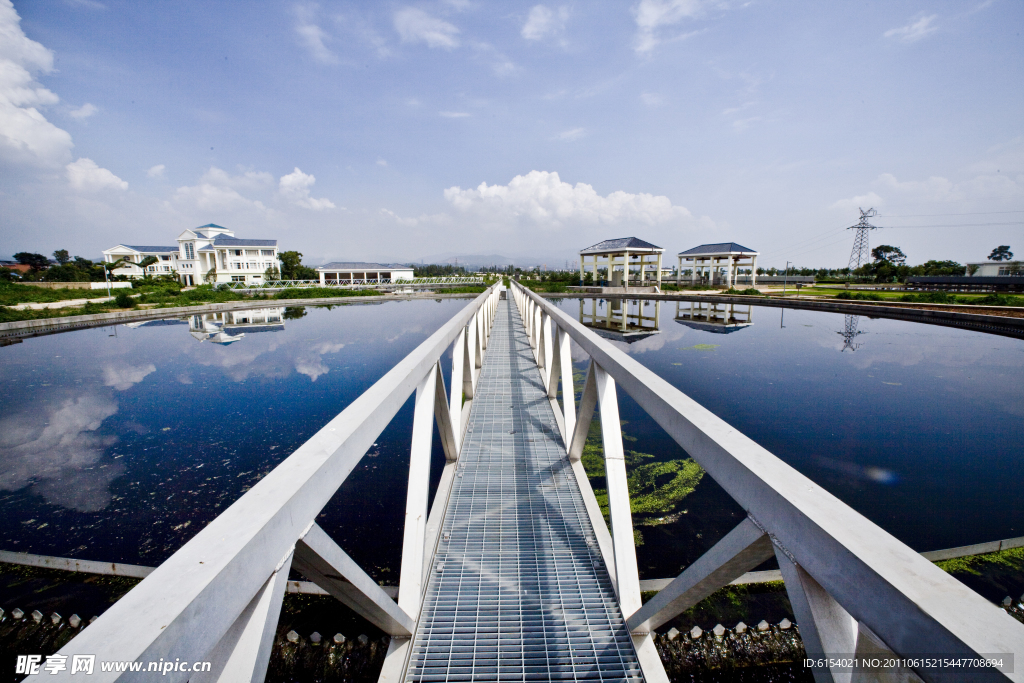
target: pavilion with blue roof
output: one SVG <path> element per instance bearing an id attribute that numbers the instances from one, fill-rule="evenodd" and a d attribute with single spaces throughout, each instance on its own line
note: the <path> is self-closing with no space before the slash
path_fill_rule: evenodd
<path id="1" fill-rule="evenodd" d="M 696 285 L 699 281 L 708 285 L 723 284 L 731 288 L 736 282 L 736 276 L 741 266 L 749 267 L 751 272 L 751 285 L 756 284 L 756 263 L 758 252 L 733 242 L 701 245 L 679 253 L 679 269 L 677 279 L 681 280 L 684 267 L 684 261 L 689 262 L 691 284 Z"/>

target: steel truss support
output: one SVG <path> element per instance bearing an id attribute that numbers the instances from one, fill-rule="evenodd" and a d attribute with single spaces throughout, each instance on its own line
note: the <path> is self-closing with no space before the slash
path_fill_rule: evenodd
<path id="1" fill-rule="evenodd" d="M 632 632 L 650 632 L 701 601 L 717 590 L 773 556 L 773 547 L 769 537 L 748 518 L 747 518 L 685 570 L 663 590 L 627 619 L 627 624 Z"/>
<path id="2" fill-rule="evenodd" d="M 353 610 L 387 633 L 394 635 L 410 635 L 414 627 L 415 620 L 397 605 L 372 578 L 367 575 L 319 526 L 313 523 L 295 546 L 295 557 L 293 562 L 295 569 Z"/>
<path id="3" fill-rule="evenodd" d="M 228 631 L 204 659 L 211 662 L 211 670 L 189 680 L 198 683 L 207 683 L 213 681 L 250 681 L 254 683 L 262 683 L 265 678 L 276 631 L 289 570 L 292 564 L 293 552 L 289 552 L 282 560 L 275 571 L 238 617 Z"/>

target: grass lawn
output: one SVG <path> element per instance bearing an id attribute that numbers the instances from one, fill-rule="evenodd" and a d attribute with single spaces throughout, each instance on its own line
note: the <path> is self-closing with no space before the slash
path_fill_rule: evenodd
<path id="1" fill-rule="evenodd" d="M 9 306 L 24 303 L 46 303 L 77 299 L 105 298 L 107 294 L 107 289 L 51 289 L 12 283 L 1 283 L 0 288 L 0 306 Z"/>
<path id="2" fill-rule="evenodd" d="M 960 304 L 1004 306 L 1024 306 L 1024 296 L 977 293 L 959 293 L 931 292 L 909 293 L 897 291 L 885 291 L 847 290 L 842 288 L 808 287 L 800 290 L 800 296 L 819 296 L 853 300 L 888 301 L 919 303 Z M 786 296 L 790 296 L 788 289 Z"/>

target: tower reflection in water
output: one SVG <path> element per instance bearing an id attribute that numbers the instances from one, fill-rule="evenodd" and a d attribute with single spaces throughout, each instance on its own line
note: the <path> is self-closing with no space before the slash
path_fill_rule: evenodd
<path id="1" fill-rule="evenodd" d="M 580 299 L 580 307 L 579 320 L 582 324 L 605 338 L 630 343 L 649 337 L 660 332 L 660 301 L 626 300 L 620 298 L 608 299 Z"/>
<path id="2" fill-rule="evenodd" d="M 675 318 L 676 322 L 689 327 L 715 333 L 731 333 L 752 325 L 752 305 L 744 304 L 692 301 L 677 301 Z"/>

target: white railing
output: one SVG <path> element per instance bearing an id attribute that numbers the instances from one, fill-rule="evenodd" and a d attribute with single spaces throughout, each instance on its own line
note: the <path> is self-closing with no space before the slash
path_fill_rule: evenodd
<path id="1" fill-rule="evenodd" d="M 264 681 L 289 571 L 292 567 L 393 637 L 384 672 L 404 662 L 425 589 L 427 569 L 433 556 L 483 358 L 497 306 L 500 286 L 492 286 L 430 337 L 62 649 L 60 655 L 95 655 L 96 661 L 142 661 L 142 674 L 95 671 L 90 681 L 145 680 L 177 681 L 240 680 Z M 315 518 L 415 390 L 415 406 L 398 601 L 394 601 L 315 522 Z M 432 505 L 427 501 L 433 421 L 438 427 L 447 461 Z M 212 661 L 212 671 L 197 677 L 185 672 L 145 672 L 149 662 L 176 662 Z M 450 392 L 446 391 L 439 362 L 450 347 L 454 350 Z M 67 670 L 56 674 L 55 680 L 78 680 Z"/>
<path id="2" fill-rule="evenodd" d="M 1024 680 L 1013 668 L 1013 655 L 1024 656 L 1024 626 L 700 405 L 672 385 L 534 293 L 513 282 L 512 289 L 553 408 L 563 423 L 567 452 L 585 501 L 628 625 L 636 638 L 652 631 L 768 559 L 777 559 L 809 658 L 898 655 L 904 657 L 901 681 L 914 674 L 927 681 Z M 746 511 L 748 517 L 642 607 L 616 394 L 620 386 Z M 610 534 L 580 461 L 595 408 L 600 411 L 611 525 Z M 580 404 L 575 407 L 570 350 L 570 338 L 591 357 Z M 920 659 L 926 657 L 972 660 L 987 656 L 1003 659 L 1003 668 L 959 668 Z M 813 669 L 816 681 L 850 681 L 852 673 L 839 667 Z M 562 386 L 562 407 L 557 402 L 559 378 Z"/>
<path id="3" fill-rule="evenodd" d="M 231 282 L 221 283 L 217 286 L 225 286 L 230 289 L 247 290 L 285 289 L 292 288 L 318 288 L 359 289 L 385 286 L 396 287 L 451 286 L 463 286 L 482 285 L 486 283 L 483 277 L 472 276 L 468 277 L 446 277 L 399 279 L 361 279 L 327 280 L 322 283 L 318 280 L 273 280 L 262 282 Z"/>

